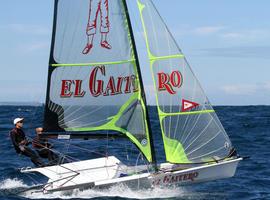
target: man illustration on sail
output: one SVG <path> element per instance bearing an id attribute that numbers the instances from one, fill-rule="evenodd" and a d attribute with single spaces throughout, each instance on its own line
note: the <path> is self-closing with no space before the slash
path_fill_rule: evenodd
<path id="1" fill-rule="evenodd" d="M 109 29 L 110 23 L 109 25 L 108 6 L 108 0 L 90 0 L 88 21 L 86 31 L 87 39 L 87 43 L 85 47 L 82 52 L 84 54 L 88 54 L 93 47 L 93 40 L 96 33 L 97 25 L 97 20 L 100 15 L 100 26 L 101 40 L 100 44 L 102 48 L 110 49 L 112 48 L 110 44 L 108 43 L 107 38 L 107 34 L 109 33 Z"/>

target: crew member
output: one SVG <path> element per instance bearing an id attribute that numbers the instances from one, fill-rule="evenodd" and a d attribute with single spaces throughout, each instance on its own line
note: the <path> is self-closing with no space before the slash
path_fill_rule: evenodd
<path id="1" fill-rule="evenodd" d="M 13 122 L 15 127 L 10 131 L 10 137 L 16 152 L 16 153 L 30 157 L 31 161 L 36 165 L 34 166 L 40 167 L 44 166 L 44 164 L 37 154 L 27 145 L 30 143 L 26 138 L 24 131 L 22 130 L 24 118 L 15 118 Z"/>
<path id="2" fill-rule="evenodd" d="M 57 155 L 51 150 L 52 146 L 49 142 L 48 144 L 48 140 L 41 137 L 41 135 L 43 132 L 43 128 L 39 127 L 40 128 L 36 128 L 36 136 L 32 141 L 32 145 L 38 153 L 40 157 L 45 158 L 47 158 L 49 162 L 49 165 L 57 164 L 57 163 L 59 159 Z"/>

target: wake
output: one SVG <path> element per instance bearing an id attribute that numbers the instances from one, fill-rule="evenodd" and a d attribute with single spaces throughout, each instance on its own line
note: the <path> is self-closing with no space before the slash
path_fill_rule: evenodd
<path id="1" fill-rule="evenodd" d="M 7 179 L 0 182 L 0 196 L 3 196 L 16 195 L 16 194 L 21 192 L 30 187 L 30 186 L 27 185 L 20 180 L 16 178 L 14 179 Z"/>
<path id="2" fill-rule="evenodd" d="M 135 190 L 131 189 L 125 185 L 119 184 L 107 189 L 90 189 L 81 191 L 79 190 L 75 190 L 67 192 L 58 192 L 45 194 L 41 192 L 35 192 L 34 185 L 29 185 L 25 184 L 22 180 L 16 179 L 7 179 L 0 182 L 0 197 L 15 196 L 32 199 L 58 199 L 56 198 L 65 199 L 88 199 L 104 197 L 107 199 L 118 197 L 122 198 L 135 199 L 166 199 L 170 198 L 185 199 L 219 199 L 223 199 L 227 194 L 221 193 L 210 194 L 207 192 L 197 192 L 188 190 L 181 187 L 159 188 L 145 189 Z"/>
<path id="3" fill-rule="evenodd" d="M 56 199 L 54 198 L 69 199 L 77 198 L 84 199 L 88 199 L 100 197 L 119 197 L 123 198 L 142 199 L 164 198 L 178 197 L 182 195 L 183 194 L 183 190 L 179 188 L 157 188 L 153 189 L 137 190 L 132 190 L 126 186 L 124 185 L 118 185 L 112 187 L 108 189 L 104 189 L 100 190 L 96 189 L 91 189 L 82 191 L 78 190 L 75 190 L 71 192 L 56 192 L 52 194 L 35 193 L 31 193 L 30 191 L 25 193 L 23 196 L 24 197 L 32 199 Z"/>

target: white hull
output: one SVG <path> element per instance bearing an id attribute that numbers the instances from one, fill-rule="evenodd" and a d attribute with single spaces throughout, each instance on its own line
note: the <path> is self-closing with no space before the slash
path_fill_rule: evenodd
<path id="1" fill-rule="evenodd" d="M 109 187 L 118 184 L 124 184 L 132 188 L 141 188 L 160 187 L 168 185 L 173 185 L 175 184 L 180 185 L 204 182 L 218 179 L 227 178 L 234 176 L 238 163 L 242 158 L 233 159 L 211 164 L 195 167 L 190 166 L 190 167 L 165 163 L 161 164 L 159 167 L 159 172 L 155 173 L 151 173 L 147 172 L 147 166 L 129 167 L 121 163 L 118 159 L 113 156 L 105 158 L 101 158 L 77 162 L 69 163 L 58 166 L 53 166 L 31 169 L 24 169 L 21 171 L 27 173 L 34 172 L 38 172 L 48 177 L 49 179 L 47 184 L 40 191 L 45 192 L 64 191 L 76 189 L 81 189 L 98 188 Z"/>

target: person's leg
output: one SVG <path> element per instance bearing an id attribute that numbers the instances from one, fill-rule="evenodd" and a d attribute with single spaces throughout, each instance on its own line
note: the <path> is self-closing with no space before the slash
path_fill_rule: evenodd
<path id="1" fill-rule="evenodd" d="M 21 153 L 24 155 L 28 157 L 30 157 L 31 160 L 35 165 L 36 166 L 38 167 L 45 166 L 43 162 L 42 161 L 35 152 L 28 147 L 25 147 L 25 150 Z"/>
<path id="2" fill-rule="evenodd" d="M 47 158 L 49 162 L 48 165 L 53 165 L 58 164 L 59 158 L 57 155 L 58 154 L 56 154 L 52 151 L 49 149 L 45 148 L 38 151 L 38 152 L 40 156 L 40 157 L 45 158 Z"/>

